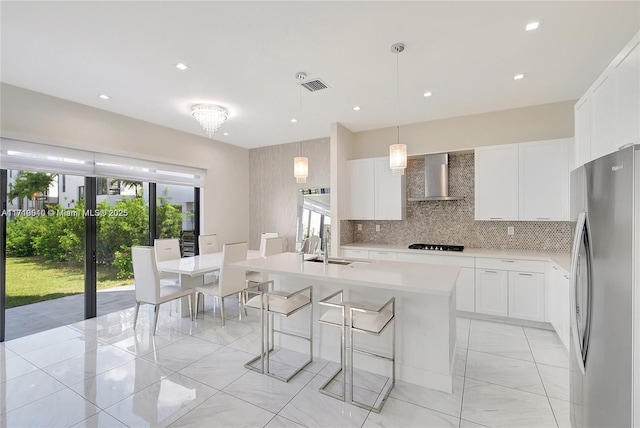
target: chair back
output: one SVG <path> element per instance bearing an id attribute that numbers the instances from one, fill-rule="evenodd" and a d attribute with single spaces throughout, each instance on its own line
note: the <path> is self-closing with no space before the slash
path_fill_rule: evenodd
<path id="1" fill-rule="evenodd" d="M 319 249 L 320 248 L 321 240 L 319 236 L 314 235 L 304 240 L 302 247 L 302 252 L 306 254 L 312 254 L 316 253 Z"/>
<path id="2" fill-rule="evenodd" d="M 154 304 L 158 303 L 160 299 L 160 280 L 155 259 L 155 251 L 154 247 L 138 246 L 134 246 L 131 251 L 134 276 L 135 290 L 136 300 Z"/>
<path id="3" fill-rule="evenodd" d="M 241 269 L 237 269 L 229 267 L 230 264 L 246 260 L 248 247 L 246 242 L 240 242 L 242 243 L 224 244 L 223 247 L 223 259 L 220 271 L 219 286 L 221 296 L 227 296 L 242 291 L 246 286 L 246 272 Z"/>
<path id="4" fill-rule="evenodd" d="M 173 238 L 169 239 L 154 239 L 155 259 L 155 263 L 163 261 L 173 260 L 181 258 L 180 244 L 178 238 Z M 159 273 L 160 278 L 172 278 L 177 276 L 174 274 L 163 272 Z"/>
<path id="5" fill-rule="evenodd" d="M 265 248 L 264 255 L 265 257 L 273 255 L 282 253 L 284 248 L 284 238 L 280 237 L 270 237 L 265 239 Z"/>
<path id="6" fill-rule="evenodd" d="M 199 254 L 201 255 L 215 253 L 220 251 L 219 243 L 218 238 L 216 234 L 210 234 L 208 235 L 199 235 L 198 239 L 199 249 Z"/>
<path id="7" fill-rule="evenodd" d="M 264 257 L 265 255 L 265 244 L 266 239 L 279 236 L 278 233 L 274 232 L 263 232 L 261 235 L 260 248 L 259 248 L 261 256 Z"/>

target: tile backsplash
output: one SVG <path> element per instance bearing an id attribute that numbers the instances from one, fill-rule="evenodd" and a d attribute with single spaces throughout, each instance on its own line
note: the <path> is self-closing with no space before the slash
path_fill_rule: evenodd
<path id="1" fill-rule="evenodd" d="M 473 248 L 510 249 L 570 252 L 572 229 L 570 222 L 474 221 L 474 153 L 465 154 L 449 155 L 449 194 L 455 196 L 463 196 L 464 200 L 450 201 L 431 201 L 407 202 L 407 215 L 405 221 L 376 221 L 342 220 L 341 225 L 341 243 L 367 243 L 405 245 L 415 243 L 453 244 Z M 424 194 L 424 159 L 409 159 L 406 174 L 408 197 L 418 197 Z M 514 235 L 507 235 L 508 226 L 514 227 Z M 362 231 L 357 231 L 357 224 L 362 224 Z M 375 232 L 375 225 L 380 225 L 380 232 Z"/>

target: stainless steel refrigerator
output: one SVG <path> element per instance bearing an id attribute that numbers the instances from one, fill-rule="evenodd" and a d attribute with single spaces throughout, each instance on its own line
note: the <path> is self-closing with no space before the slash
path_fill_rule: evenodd
<path id="1" fill-rule="evenodd" d="M 571 213 L 576 226 L 572 251 L 571 294 L 571 334 L 570 379 L 571 423 L 573 428 L 590 427 L 640 427 L 640 266 L 640 145 L 634 145 L 597 159 L 571 172 Z"/>

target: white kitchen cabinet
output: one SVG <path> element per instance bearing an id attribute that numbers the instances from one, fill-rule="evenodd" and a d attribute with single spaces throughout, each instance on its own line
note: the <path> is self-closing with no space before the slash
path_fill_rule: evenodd
<path id="1" fill-rule="evenodd" d="M 476 312 L 491 315 L 508 316 L 508 272 L 500 270 L 476 269 L 475 274 L 476 308 Z"/>
<path id="2" fill-rule="evenodd" d="M 618 147 L 628 144 L 640 142 L 639 136 L 640 126 L 640 38 L 636 37 L 632 43 L 629 53 L 621 58 L 621 60 L 615 64 L 614 73 L 616 109 L 615 107 L 616 121 L 616 138 Z"/>
<path id="3" fill-rule="evenodd" d="M 369 252 L 368 250 L 356 249 L 342 249 L 342 257 L 349 259 L 369 259 Z"/>
<path id="4" fill-rule="evenodd" d="M 475 220 L 518 220 L 518 170 L 519 166 L 518 157 L 518 144 L 505 145 L 475 148 Z"/>
<path id="5" fill-rule="evenodd" d="M 374 190 L 375 177 L 374 164 L 373 159 L 357 159 L 348 161 L 348 174 L 350 191 L 349 196 L 349 218 L 360 220 L 374 220 L 374 214 L 375 188 Z"/>
<path id="6" fill-rule="evenodd" d="M 508 272 L 508 316 L 510 317 L 538 321 L 544 321 L 544 274 L 528 272 Z"/>
<path id="7" fill-rule="evenodd" d="M 389 165 L 389 157 L 374 158 L 374 219 L 379 220 L 403 220 L 406 216 L 406 187 L 404 184 L 404 176 L 393 175 Z"/>
<path id="8" fill-rule="evenodd" d="M 519 148 L 519 187 L 518 196 L 519 200 L 518 217 L 520 221 L 569 221 L 569 186 L 570 162 L 569 153 L 574 139 L 564 139 L 543 141 L 518 144 Z"/>
<path id="9" fill-rule="evenodd" d="M 580 99 L 575 105 L 575 141 L 576 167 L 616 150 L 623 146 L 639 143 L 640 126 L 640 31 L 626 45 Z"/>
<path id="10" fill-rule="evenodd" d="M 389 157 L 352 160 L 348 161 L 349 189 L 349 219 L 358 220 L 404 220 L 406 216 L 405 176 L 393 176 L 389 167 Z"/>
<path id="11" fill-rule="evenodd" d="M 569 275 L 557 265 L 552 262 L 548 281 L 549 305 L 549 321 L 555 330 L 566 349 L 569 350 L 570 320 L 570 290 Z"/>
<path id="12" fill-rule="evenodd" d="M 379 260 L 388 260 L 397 261 L 397 255 L 399 255 L 395 252 L 389 251 L 375 250 L 371 249 L 373 250 L 369 250 L 369 257 L 370 259 Z"/>
<path id="13" fill-rule="evenodd" d="M 592 159 L 591 156 L 591 99 L 587 97 L 576 104 L 575 109 L 575 157 L 576 167 L 588 162 Z"/>
<path id="14" fill-rule="evenodd" d="M 456 309 L 460 311 L 475 312 L 475 269 L 468 267 L 461 267 L 459 275 L 456 284 Z"/>
<path id="15" fill-rule="evenodd" d="M 608 74 L 603 76 L 596 85 L 591 95 L 592 112 L 591 135 L 591 155 L 593 159 L 597 158 L 617 150 L 616 140 L 615 121 L 615 98 L 613 78 L 613 74 Z"/>

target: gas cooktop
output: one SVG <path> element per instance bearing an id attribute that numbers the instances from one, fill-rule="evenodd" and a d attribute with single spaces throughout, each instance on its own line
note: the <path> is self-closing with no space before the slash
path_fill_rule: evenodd
<path id="1" fill-rule="evenodd" d="M 430 244 L 424 244 L 417 243 L 409 245 L 409 249 L 429 250 L 440 251 L 463 251 L 464 246 L 456 245 L 452 245 Z"/>

